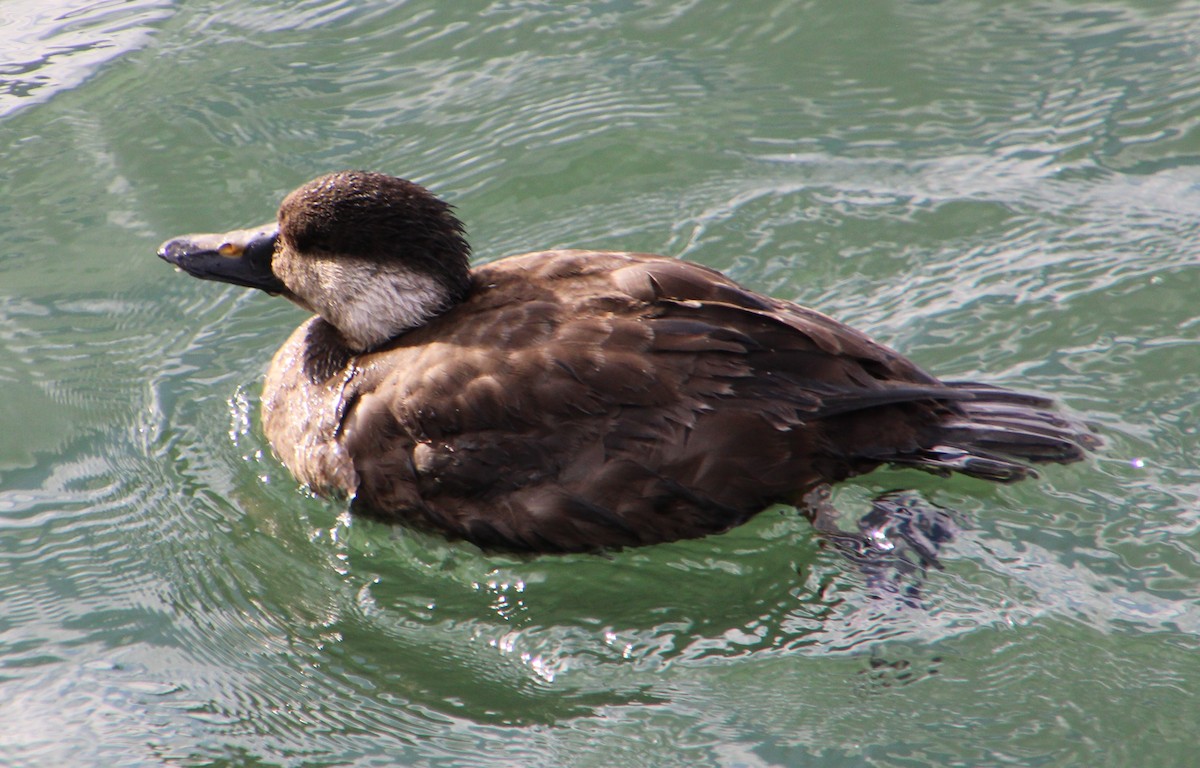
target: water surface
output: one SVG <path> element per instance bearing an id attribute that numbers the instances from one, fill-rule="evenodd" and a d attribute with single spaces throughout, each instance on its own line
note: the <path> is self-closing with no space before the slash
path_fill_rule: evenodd
<path id="1" fill-rule="evenodd" d="M 17 0 L 0 11 L 0 383 L 0 761 L 8 765 L 688 765 L 1186 765 L 1194 761 L 1200 636 L 1200 313 L 1196 242 L 1200 192 L 1200 12 L 1187 2 L 626 2 L 101 2 L 84 5 Z M 814 306 L 866 330 L 946 378 L 974 378 L 1051 393 L 1100 429 L 1107 444 L 1093 459 L 1009 488 L 893 470 L 844 484 L 835 501 L 851 515 L 882 490 L 904 487 L 960 512 L 967 526 L 923 586 L 922 609 L 880 599 L 857 569 L 817 544 L 805 522 L 777 509 L 726 535 L 598 557 L 510 558 L 355 518 L 302 492 L 269 453 L 256 418 L 261 371 L 302 313 L 278 300 L 177 275 L 152 255 L 168 235 L 262 223 L 289 189 L 317 174 L 347 166 L 391 171 L 427 184 L 456 204 L 481 260 L 552 245 L 650 250 L 707 263 L 758 289 Z"/>

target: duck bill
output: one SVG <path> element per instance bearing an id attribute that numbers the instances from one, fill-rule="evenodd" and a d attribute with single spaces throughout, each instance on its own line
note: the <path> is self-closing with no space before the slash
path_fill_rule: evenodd
<path id="1" fill-rule="evenodd" d="M 265 226 L 214 234 L 196 234 L 180 236 L 164 243 L 156 253 L 159 257 L 197 278 L 222 282 L 261 290 L 271 294 L 286 293 L 286 287 L 272 271 L 271 266 L 278 235 L 276 223 Z"/>

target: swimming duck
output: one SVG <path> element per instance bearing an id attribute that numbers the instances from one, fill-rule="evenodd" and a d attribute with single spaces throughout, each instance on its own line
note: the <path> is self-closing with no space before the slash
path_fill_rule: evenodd
<path id="1" fill-rule="evenodd" d="M 320 495 L 349 496 L 353 509 L 473 542 L 485 548 L 541 552 L 596 551 L 721 533 L 776 503 L 800 505 L 814 490 L 887 464 L 1008 483 L 1033 475 L 1030 463 L 1077 461 L 1096 442 L 1085 428 L 1053 412 L 1048 399 L 977 383 L 940 381 L 898 353 L 817 311 L 753 292 L 710 268 L 658 255 L 591 250 L 549 250 L 514 256 L 469 269 L 470 249 L 452 207 L 412 181 L 377 173 L 349 171 L 321 176 L 286 195 L 271 225 L 221 234 L 180 236 L 163 244 L 157 255 L 192 275 L 279 294 L 313 313 L 276 352 L 266 375 L 262 399 L 263 430 L 277 455 L 298 480 Z"/>

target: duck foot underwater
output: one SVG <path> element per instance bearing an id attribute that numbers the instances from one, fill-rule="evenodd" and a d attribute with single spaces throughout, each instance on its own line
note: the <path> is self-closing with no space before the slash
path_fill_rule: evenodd
<path id="1" fill-rule="evenodd" d="M 921 607 L 921 589 L 928 570 L 943 570 L 939 555 L 945 545 L 953 541 L 960 529 L 958 513 L 927 501 L 914 491 L 896 490 L 884 493 L 872 500 L 870 510 L 857 521 L 857 531 L 845 530 L 838 525 L 839 512 L 831 503 L 831 487 L 823 484 L 806 494 L 798 508 L 811 523 L 823 544 L 831 547 L 858 567 L 865 577 L 868 590 L 880 598 L 899 599 L 902 604 L 911 607 Z"/>
<path id="2" fill-rule="evenodd" d="M 1049 399 L 979 383 L 941 381 L 896 352 L 822 313 L 749 290 L 708 267 L 647 253 L 555 249 L 508 257 L 472 268 L 463 226 L 449 205 L 416 183 L 379 173 L 348 170 L 316 178 L 284 197 L 274 222 L 252 229 L 175 238 L 161 245 L 158 256 L 191 275 L 279 294 L 312 313 L 275 354 L 262 387 L 262 425 L 273 450 L 299 481 L 321 495 L 350 497 L 354 511 L 468 540 L 483 548 L 540 553 L 602 551 L 709 535 L 730 529 L 776 503 L 795 504 L 807 491 L 890 465 L 1006 483 L 1033 477 L 1033 464 L 1077 462 L 1100 443 L 1087 427 L 1057 412 Z M 951 528 L 938 517 L 897 496 L 879 503 L 858 534 L 859 558 L 896 557 L 930 568 Z M 819 510 L 808 512 L 827 541 L 839 542 Z"/>

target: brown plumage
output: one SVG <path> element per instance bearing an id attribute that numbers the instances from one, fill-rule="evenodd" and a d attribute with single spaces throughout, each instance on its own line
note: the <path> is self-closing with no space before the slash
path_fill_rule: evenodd
<path id="1" fill-rule="evenodd" d="M 168 241 L 158 255 L 193 274 L 280 293 L 319 314 L 299 327 L 277 353 L 265 378 L 263 428 L 273 448 L 297 478 L 321 494 L 351 496 L 355 508 L 493 548 L 563 552 L 649 544 L 725 531 L 774 503 L 796 503 L 811 489 L 890 464 L 1011 482 L 1033 474 L 1027 462 L 1072 462 L 1095 442 L 1082 427 L 1051 412 L 1045 399 L 974 383 L 942 383 L 897 353 L 819 312 L 751 292 L 710 268 L 654 255 L 574 250 L 531 252 L 467 270 L 468 247 L 448 206 L 415 184 L 379 174 L 345 172 L 316 179 L 286 197 L 277 227 Z"/>

